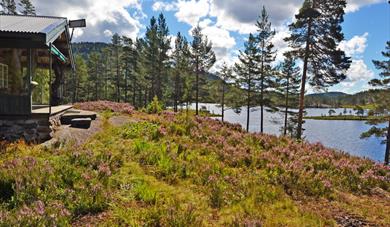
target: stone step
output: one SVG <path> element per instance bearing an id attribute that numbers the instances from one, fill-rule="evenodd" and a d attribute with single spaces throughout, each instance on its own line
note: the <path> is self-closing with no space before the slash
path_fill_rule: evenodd
<path id="1" fill-rule="evenodd" d="M 76 118 L 71 120 L 71 127 L 76 128 L 81 128 L 88 129 L 90 127 L 92 119 L 90 118 Z"/>
<path id="2" fill-rule="evenodd" d="M 61 124 L 66 125 L 72 124 L 71 123 L 73 119 L 84 118 L 90 118 L 91 120 L 95 120 L 97 116 L 98 115 L 94 112 L 72 109 L 68 111 L 61 116 Z"/>

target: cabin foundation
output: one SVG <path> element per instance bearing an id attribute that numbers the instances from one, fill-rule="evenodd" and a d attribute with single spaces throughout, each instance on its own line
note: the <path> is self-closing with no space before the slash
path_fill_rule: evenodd
<path id="1" fill-rule="evenodd" d="M 53 107 L 53 111 L 50 115 L 46 112 L 48 107 L 33 110 L 31 115 L 27 117 L 23 117 L 19 116 L 15 117 L 0 117 L 0 140 L 14 141 L 22 139 L 28 142 L 42 142 L 52 138 L 53 133 L 61 126 L 61 116 L 66 113 L 66 111 L 72 108 L 72 106 L 59 106 Z"/>

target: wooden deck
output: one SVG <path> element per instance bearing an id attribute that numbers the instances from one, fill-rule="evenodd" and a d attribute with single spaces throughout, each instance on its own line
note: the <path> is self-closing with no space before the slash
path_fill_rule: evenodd
<path id="1" fill-rule="evenodd" d="M 72 108 L 72 106 L 70 105 L 62 105 L 60 106 L 52 106 L 51 109 L 51 116 L 59 114 L 64 112 Z M 48 115 L 50 111 L 49 107 L 43 107 L 41 108 L 33 109 L 32 112 L 33 115 Z"/>

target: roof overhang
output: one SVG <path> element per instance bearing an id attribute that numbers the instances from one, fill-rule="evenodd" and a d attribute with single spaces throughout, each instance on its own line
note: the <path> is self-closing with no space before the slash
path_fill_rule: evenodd
<path id="1" fill-rule="evenodd" d="M 52 48 L 51 52 L 61 60 L 65 64 L 71 66 L 73 70 L 75 67 L 72 51 L 67 18 L 53 17 L 30 16 L 10 15 L 0 15 L 0 48 L 10 48 L 43 49 L 47 49 Z"/>

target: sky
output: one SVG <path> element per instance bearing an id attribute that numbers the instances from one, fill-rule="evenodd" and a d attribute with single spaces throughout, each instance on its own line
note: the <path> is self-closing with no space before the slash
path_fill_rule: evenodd
<path id="1" fill-rule="evenodd" d="M 283 52 L 288 51 L 288 46 L 283 40 L 288 34 L 288 25 L 293 19 L 302 4 L 303 0 L 66 0 L 32 0 L 39 15 L 63 16 L 72 19 L 86 18 L 88 28 L 75 30 L 75 41 L 90 41 L 109 42 L 112 34 L 117 33 L 134 38 L 144 36 L 145 30 L 152 16 L 157 16 L 161 12 L 165 14 L 172 38 L 179 32 L 187 36 L 190 41 L 190 35 L 192 28 L 199 24 L 213 44 L 213 48 L 217 56 L 217 62 L 214 71 L 224 62 L 232 65 L 237 59 L 238 51 L 243 48 L 243 44 L 251 32 L 256 32 L 255 23 L 258 18 L 262 6 L 266 7 L 276 34 L 273 41 L 278 53 L 276 62 L 283 61 Z M 341 91 L 347 93 L 355 93 L 370 88 L 367 82 L 379 74 L 372 63 L 372 59 L 383 59 L 380 52 L 384 50 L 386 41 L 390 41 L 390 4 L 385 0 L 347 0 L 347 8 L 343 28 L 345 40 L 340 43 L 340 47 L 352 58 L 352 63 L 347 75 L 347 79 L 338 85 L 331 87 L 328 91 Z M 308 92 L 317 92 L 310 88 Z"/>

